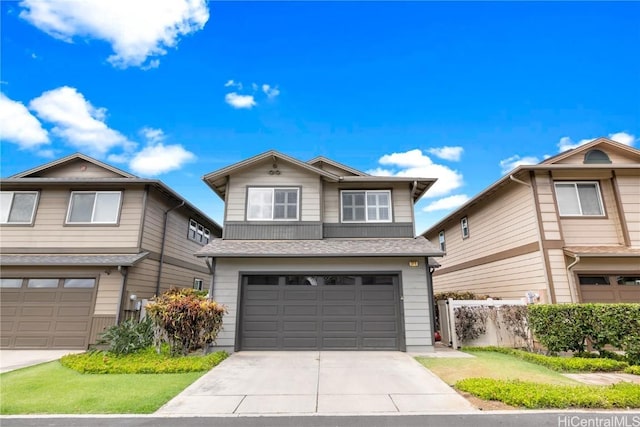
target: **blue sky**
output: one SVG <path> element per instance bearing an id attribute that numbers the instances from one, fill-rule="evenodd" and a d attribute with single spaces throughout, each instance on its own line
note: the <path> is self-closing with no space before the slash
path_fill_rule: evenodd
<path id="1" fill-rule="evenodd" d="M 112 1 L 27 0 L 19 2 L 0 2 L 2 44 L 0 98 L 1 175 L 5 177 L 77 151 L 96 157 L 142 177 L 159 178 L 222 224 L 223 203 L 200 180 L 204 174 L 273 148 L 305 161 L 320 154 L 369 173 L 439 178 L 437 185 L 416 205 L 416 230 L 418 234 L 520 163 L 536 163 L 548 156 L 603 135 L 637 147 L 640 134 L 640 2 L 298 2 L 204 2 L 196 0 Z"/>

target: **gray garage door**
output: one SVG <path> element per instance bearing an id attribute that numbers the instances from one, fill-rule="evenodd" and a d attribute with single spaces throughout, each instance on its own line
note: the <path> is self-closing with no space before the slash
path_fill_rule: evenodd
<path id="1" fill-rule="evenodd" d="M 399 285 L 397 275 L 311 275 L 246 275 L 242 277 L 241 315 L 239 334 L 240 349 L 245 350 L 403 350 L 404 345 L 401 324 Z"/>
<path id="2" fill-rule="evenodd" d="M 93 303 L 95 296 L 95 279 L 91 278 L 84 279 L 80 278 L 66 279 L 50 278 L 22 279 L 2 278 L 0 285 L 1 311 L 1 326 L 0 347 L 20 349 L 50 349 L 54 348 L 75 349 L 84 349 L 88 348 Z"/>

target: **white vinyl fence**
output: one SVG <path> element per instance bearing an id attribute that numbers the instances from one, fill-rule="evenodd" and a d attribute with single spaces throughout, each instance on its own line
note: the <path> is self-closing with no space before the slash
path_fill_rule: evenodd
<path id="1" fill-rule="evenodd" d="M 463 344 L 470 347 L 479 346 L 522 347 L 527 347 L 527 340 L 514 334 L 512 323 L 505 321 L 501 307 L 510 306 L 524 306 L 528 304 L 523 300 L 455 300 L 451 298 L 447 300 L 441 300 L 437 302 L 440 324 L 440 331 L 443 343 L 447 344 L 454 349 L 460 348 Z M 456 333 L 456 310 L 462 307 L 477 308 L 476 312 L 485 320 L 477 320 L 486 322 L 483 326 L 486 332 L 474 339 L 461 342 Z"/>

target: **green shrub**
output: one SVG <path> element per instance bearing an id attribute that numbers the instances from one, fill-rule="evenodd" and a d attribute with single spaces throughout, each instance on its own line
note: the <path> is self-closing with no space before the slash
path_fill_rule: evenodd
<path id="1" fill-rule="evenodd" d="M 108 352 L 101 352 L 97 351 L 63 356 L 59 362 L 64 366 L 84 374 L 158 374 L 208 371 L 226 358 L 228 354 L 222 351 L 206 355 L 175 357 L 171 357 L 167 348 L 159 354 L 152 346 L 133 354 L 121 355 Z"/>
<path id="2" fill-rule="evenodd" d="M 620 371 L 624 369 L 629 365 L 625 362 L 602 358 L 572 358 L 542 355 L 515 349 L 499 347 L 473 347 L 463 349 L 470 352 L 477 351 L 492 351 L 511 355 L 526 361 L 547 367 L 552 370 L 562 372 L 605 372 Z"/>
<path id="3" fill-rule="evenodd" d="M 640 375 L 640 366 L 636 365 L 632 366 L 630 366 L 626 368 L 625 368 L 624 372 L 629 374 Z"/>
<path id="4" fill-rule="evenodd" d="M 163 341 L 169 342 L 172 357 L 180 354 L 185 355 L 194 350 L 201 348 L 205 349 L 210 344 L 214 342 L 222 326 L 222 318 L 226 311 L 225 307 L 207 299 L 201 292 L 187 288 L 182 289 L 172 288 L 157 298 L 146 306 L 147 312 L 152 319 L 156 328 L 157 346 Z"/>
<path id="5" fill-rule="evenodd" d="M 148 347 L 153 344 L 154 333 L 151 319 L 147 318 L 139 322 L 133 319 L 127 320 L 118 325 L 112 326 L 100 335 L 96 345 L 106 345 L 108 351 L 117 354 L 127 354 L 132 353 L 144 348 Z"/>
<path id="6" fill-rule="evenodd" d="M 573 386 L 552 385 L 514 380 L 500 380 L 485 378 L 469 378 L 458 382 L 454 385 L 459 390 L 470 393 L 482 399 L 500 401 L 512 406 L 523 407 L 532 409 L 541 408 L 594 408 L 605 409 L 640 408 L 640 385 L 628 383 L 621 383 L 608 386 L 589 386 L 585 385 Z"/>

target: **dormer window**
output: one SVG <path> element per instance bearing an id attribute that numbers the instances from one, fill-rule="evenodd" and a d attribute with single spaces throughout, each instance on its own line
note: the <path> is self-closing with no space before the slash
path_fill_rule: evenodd
<path id="1" fill-rule="evenodd" d="M 610 164 L 612 163 L 610 159 L 606 153 L 598 149 L 593 149 L 585 153 L 584 160 L 584 164 Z"/>
<path id="2" fill-rule="evenodd" d="M 253 187 L 249 187 L 247 195 L 247 220 L 252 221 L 296 221 L 299 217 L 299 188 L 287 188 Z"/>
<path id="3" fill-rule="evenodd" d="M 392 218 L 391 213 L 391 194 L 389 190 L 377 191 L 358 191 L 346 190 L 341 192 L 342 212 L 342 222 L 391 222 Z"/>

